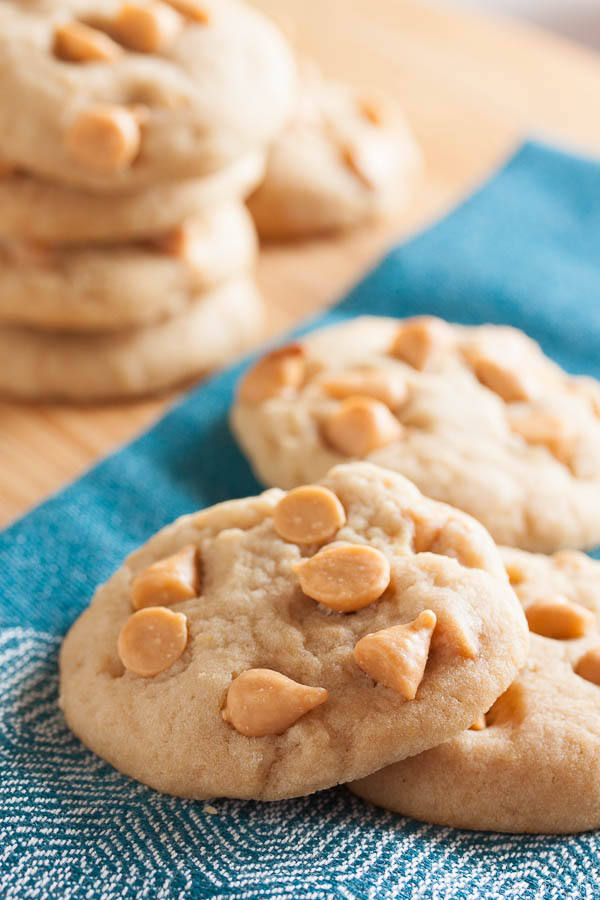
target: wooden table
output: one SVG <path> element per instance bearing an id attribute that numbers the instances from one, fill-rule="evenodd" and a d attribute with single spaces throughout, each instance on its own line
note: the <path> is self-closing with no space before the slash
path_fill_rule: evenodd
<path id="1" fill-rule="evenodd" d="M 336 299 L 391 242 L 398 240 L 441 215 L 500 163 L 523 135 L 539 135 L 594 154 L 600 154 L 600 117 L 596 114 L 600 92 L 600 57 L 531 27 L 519 26 L 410 0 L 255 0 L 256 4 L 278 21 L 301 51 L 317 59 L 325 72 L 366 87 L 382 89 L 401 100 L 425 153 L 425 173 L 415 191 L 411 205 L 392 221 L 354 231 L 347 236 L 265 248 L 258 264 L 258 279 L 269 306 L 269 332 L 274 333 L 316 308 Z M 166 398 L 94 408 L 0 403 L 0 524 L 9 521 L 154 420 L 170 400 Z"/>

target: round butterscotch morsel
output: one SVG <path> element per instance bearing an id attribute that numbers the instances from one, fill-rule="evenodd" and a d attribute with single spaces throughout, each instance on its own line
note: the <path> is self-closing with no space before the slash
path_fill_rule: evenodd
<path id="1" fill-rule="evenodd" d="M 298 577 L 302 590 L 306 595 L 332 609 L 344 612 L 350 612 L 363 608 L 381 597 L 390 583 L 390 565 L 386 556 L 378 549 L 366 545 L 340 544 L 322 549 L 314 556 L 295 564 L 293 568 Z"/>
<path id="2" fill-rule="evenodd" d="M 579 603 L 572 602 L 561 596 L 536 600 L 526 607 L 525 612 L 530 630 L 545 637 L 560 640 L 570 640 L 583 637 L 595 628 L 596 621 L 594 614 Z"/>
<path id="3" fill-rule="evenodd" d="M 236 677 L 228 690 L 226 704 L 222 714 L 225 721 L 229 723 L 239 732 L 248 737 L 260 737 L 282 734 L 301 717 L 328 699 L 328 692 L 325 688 L 308 686 L 297 682 L 276 671 L 265 669 L 251 669 Z"/>
<path id="4" fill-rule="evenodd" d="M 131 597 L 132 607 L 136 610 L 151 606 L 169 606 L 197 596 L 199 591 L 198 552 L 194 545 L 188 544 L 175 553 L 154 563 L 134 578 L 131 587 Z"/>
<path id="5" fill-rule="evenodd" d="M 412 545 L 415 518 L 437 522 L 444 510 L 399 475 L 365 462 L 337 466 L 319 483 L 307 486 L 299 518 L 294 515 L 296 500 L 279 489 L 217 505 L 177 520 L 128 557 L 69 631 L 61 652 L 61 705 L 69 726 L 88 747 L 122 771 L 158 790 L 189 798 L 239 797 L 272 800 L 304 795 L 358 778 L 464 731 L 507 688 L 525 659 L 528 632 L 524 615 L 507 579 L 495 544 L 479 524 L 465 530 L 466 540 L 487 546 L 478 568 L 439 552 L 417 553 Z M 313 528 L 314 498 L 321 522 L 335 512 L 343 523 L 336 542 L 320 547 L 286 539 L 275 526 L 278 517 L 295 530 L 302 522 Z M 132 616 L 132 584 L 146 604 L 161 591 L 166 603 L 176 595 L 176 606 L 144 606 Z M 364 654 L 365 672 L 356 663 L 355 650 L 369 635 L 374 646 Z M 194 574 L 192 548 L 199 548 L 200 585 L 189 586 Z M 378 646 L 388 658 L 387 675 L 375 668 Z M 468 634 L 474 652 L 467 659 L 461 648 L 462 634 Z M 437 625 L 428 651 L 426 636 L 435 618 Z M 385 641 L 388 628 L 397 638 Z"/>
<path id="6" fill-rule="evenodd" d="M 151 677 L 159 674 L 172 666 L 183 654 L 187 641 L 187 619 L 183 613 L 177 613 L 163 607 L 150 607 L 138 611 L 131 616 L 120 631 L 118 641 L 118 653 L 125 669 L 131 673 L 145 677 Z"/>
<path id="7" fill-rule="evenodd" d="M 428 495 L 467 512 L 487 527 L 497 543 L 547 553 L 558 549 L 596 547 L 600 542 L 600 421 L 590 397 L 598 383 L 569 375 L 543 354 L 539 346 L 520 331 L 500 326 L 465 327 L 428 317 L 404 320 L 364 315 L 303 336 L 304 377 L 297 389 L 272 404 L 259 400 L 252 405 L 239 393 L 231 415 L 233 431 L 262 483 L 289 489 L 319 480 L 331 466 L 351 458 L 366 460 L 403 474 Z M 405 394 L 402 399 L 388 393 L 397 386 Z"/>
<path id="8" fill-rule="evenodd" d="M 131 49 L 143 53 L 159 53 L 170 46 L 184 26 L 184 22 L 180 15 L 167 4 L 157 1 L 144 4 L 128 2 L 123 3 L 111 24 L 111 30 L 122 44 Z"/>
<path id="9" fill-rule="evenodd" d="M 325 424 L 324 431 L 326 438 L 333 447 L 346 456 L 360 458 L 399 439 L 402 434 L 402 427 L 386 405 L 369 397 L 349 397 L 341 403 L 339 408 L 331 415 Z"/>
<path id="10" fill-rule="evenodd" d="M 500 695 L 489 710 L 483 710 L 467 731 L 433 749 L 368 776 L 350 787 L 359 796 L 399 813 L 431 823 L 456 827 L 504 832 L 569 833 L 600 827 L 600 779 L 597 763 L 600 752 L 600 723 L 597 712 L 600 699 L 600 562 L 574 550 L 546 556 L 508 548 L 500 548 L 507 570 L 514 574 L 513 583 L 516 594 L 527 612 L 540 597 L 552 598 L 562 606 L 547 610 L 551 624 L 543 623 L 542 636 L 531 632 L 529 658 L 509 688 Z M 589 631 L 580 625 L 592 621 Z"/>
<path id="11" fill-rule="evenodd" d="M 333 492 L 317 485 L 308 485 L 294 489 L 279 501 L 274 514 L 274 525 L 278 534 L 286 540 L 302 544 L 322 543 L 333 537 L 346 521 L 344 508 Z"/>
<path id="12" fill-rule="evenodd" d="M 449 350 L 452 344 L 452 330 L 445 322 L 434 317 L 418 317 L 408 320 L 401 325 L 394 339 L 390 349 L 392 355 L 421 371 L 434 367 L 439 364 L 445 352 Z"/>
<path id="13" fill-rule="evenodd" d="M 576 674 L 588 681 L 600 686 L 600 644 L 591 648 L 580 658 L 575 667 Z"/>
<path id="14" fill-rule="evenodd" d="M 84 110 L 75 119 L 67 132 L 65 140 L 69 154 L 79 163 L 92 169 L 104 172 L 115 172 L 130 165 L 138 154 L 141 144 L 141 132 L 136 115 L 124 107 L 113 105 L 103 105 Z"/>
<path id="15" fill-rule="evenodd" d="M 93 62 L 102 61 L 111 62 L 118 58 L 123 52 L 121 47 L 106 34 L 81 22 L 74 21 L 60 24 L 55 28 L 53 49 L 56 56 L 66 61 L 75 62 Z"/>
<path id="16" fill-rule="evenodd" d="M 536 396 L 535 382 L 530 373 L 524 371 L 517 361 L 505 360 L 486 355 L 482 352 L 474 354 L 471 358 L 473 370 L 479 381 L 486 387 L 498 395 L 507 403 L 513 403 L 531 400 Z"/>
<path id="17" fill-rule="evenodd" d="M 240 382 L 238 388 L 238 395 L 243 402 L 255 405 L 273 397 L 290 395 L 302 385 L 305 372 L 305 363 L 304 352 L 300 344 L 292 344 L 274 350 L 257 362 L 246 374 Z"/>
<path id="18" fill-rule="evenodd" d="M 396 409 L 406 400 L 408 392 L 406 381 L 395 373 L 383 371 L 366 369 L 340 373 L 325 377 L 321 383 L 326 393 L 333 398 L 341 400 L 356 396 L 369 397 L 383 403 L 391 409 Z"/>
<path id="19" fill-rule="evenodd" d="M 366 635 L 354 647 L 354 657 L 358 666 L 376 681 L 400 693 L 408 700 L 414 699 L 419 685 L 422 681 L 428 657 L 431 640 L 437 621 L 435 613 L 430 610 L 424 610 L 414 621 L 404 625 L 397 625 Z"/>

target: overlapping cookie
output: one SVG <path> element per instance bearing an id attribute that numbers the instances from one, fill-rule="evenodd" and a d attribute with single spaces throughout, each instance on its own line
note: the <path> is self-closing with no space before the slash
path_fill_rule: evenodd
<path id="1" fill-rule="evenodd" d="M 134 326 L 150 325 L 171 316 L 184 316 L 190 305 L 200 294 L 248 271 L 256 256 L 256 236 L 250 216 L 241 202 L 235 200 L 204 215 L 197 215 L 152 241 L 106 246 L 54 246 L 19 240 L 0 242 L 0 325 L 12 324 L 70 331 L 113 331 Z"/>
<path id="2" fill-rule="evenodd" d="M 0 395 L 29 400 L 65 400 L 83 402 L 135 396 L 167 389 L 221 365 L 256 339 L 263 325 L 263 303 L 252 280 L 246 274 L 232 279 L 190 300 L 179 314 L 144 328 L 95 334 L 35 331 L 24 327 L 0 326 Z"/>
<path id="3" fill-rule="evenodd" d="M 354 225 L 367 218 L 390 209 L 405 200 L 409 183 L 418 165 L 419 151 L 401 112 L 391 101 L 375 95 L 363 95 L 349 87 L 325 80 L 311 67 L 305 67 L 292 121 L 271 146 L 264 180 L 248 200 L 249 207 L 261 236 L 275 239 L 301 236 Z"/>
<path id="4" fill-rule="evenodd" d="M 132 555 L 96 596 L 66 637 L 61 654 L 61 704 L 70 727 L 90 748 L 125 773 L 163 792 L 198 798 L 222 796 L 273 800 L 308 793 L 367 774 L 384 765 L 436 744 L 462 731 L 508 686 L 527 656 L 527 623 L 488 532 L 467 515 L 424 497 L 405 478 L 365 462 L 335 467 L 321 482 L 286 493 L 274 488 L 257 497 L 227 502 L 177 521 Z"/>
<path id="5" fill-rule="evenodd" d="M 502 551 L 511 580 L 523 605 L 532 632 L 528 663 L 510 687 L 471 729 L 428 752 L 396 764 L 350 786 L 355 793 L 382 806 L 430 822 L 466 828 L 514 832 L 574 832 L 600 827 L 600 781 L 597 762 L 600 757 L 600 563 L 574 551 L 561 551 L 551 558 L 506 548 Z"/>
<path id="6" fill-rule="evenodd" d="M 153 238 L 177 227 L 188 218 L 199 215 L 205 217 L 221 206 L 230 205 L 234 200 L 244 198 L 261 179 L 264 173 L 265 155 L 263 151 L 249 153 L 218 171 L 202 177 L 173 181 L 163 181 L 148 185 L 143 190 L 114 193 L 85 191 L 52 182 L 0 164 L 0 238 L 19 238 L 53 245 L 93 243 L 111 244 Z"/>
<path id="7" fill-rule="evenodd" d="M 499 543 L 547 553 L 565 547 L 592 547 L 600 542 L 600 386 L 594 379 L 570 376 L 544 356 L 537 344 L 515 329 L 495 326 L 463 327 L 428 317 L 404 320 L 362 317 L 315 333 L 262 359 L 241 382 L 231 420 L 235 434 L 262 482 L 287 488 L 321 477 L 333 464 L 350 459 L 366 459 L 406 475 L 426 494 L 469 512 L 482 522 Z"/>
<path id="8" fill-rule="evenodd" d="M 6 0 L 0 6 L 0 76 L 4 96 L 0 111 L 0 159 L 32 173 L 91 190 L 131 189 L 158 181 L 208 174 L 265 145 L 283 126 L 291 107 L 296 81 L 294 61 L 284 40 L 275 27 L 258 12 L 234 0 L 179 0 L 127 2 L 120 0 Z"/>

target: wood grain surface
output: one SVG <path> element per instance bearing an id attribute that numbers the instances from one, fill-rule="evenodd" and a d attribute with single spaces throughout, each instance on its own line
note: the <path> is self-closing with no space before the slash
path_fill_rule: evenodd
<path id="1" fill-rule="evenodd" d="M 540 136 L 600 156 L 600 117 L 596 114 L 600 87 L 600 57 L 534 28 L 475 16 L 469 13 L 401 0 L 254 0 L 281 25 L 301 53 L 315 57 L 325 72 L 365 87 L 384 90 L 402 102 L 425 154 L 424 173 L 413 193 L 410 205 L 390 220 L 336 237 L 263 248 L 256 273 L 268 305 L 268 332 L 273 335 L 319 307 L 335 301 L 388 246 L 442 215 L 492 171 L 524 136 Z M 0 403 L 0 523 L 8 522 L 153 421 L 173 398 L 163 398 L 96 408 Z"/>

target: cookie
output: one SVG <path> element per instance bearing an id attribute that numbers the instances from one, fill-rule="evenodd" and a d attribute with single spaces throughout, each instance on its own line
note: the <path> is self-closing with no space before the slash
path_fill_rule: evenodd
<path id="1" fill-rule="evenodd" d="M 93 190 L 133 189 L 162 180 L 174 180 L 213 172 L 248 152 L 264 146 L 281 128 L 289 115 L 295 88 L 295 67 L 290 50 L 275 26 L 258 12 L 234 0 L 177 0 L 123 3 L 119 0 L 36 0 L 26 3 L 5 0 L 0 7 L 0 77 L 4 98 L 0 112 L 0 157 L 8 163 L 53 180 Z"/>
<path id="2" fill-rule="evenodd" d="M 379 805 L 425 821 L 463 828 L 513 832 L 569 833 L 600 827 L 600 780 L 597 761 L 600 756 L 600 633 L 600 563 L 576 551 L 562 551 L 550 558 L 508 548 L 502 552 L 512 582 L 526 612 L 531 631 L 531 647 L 528 662 L 511 686 L 473 728 L 429 751 L 381 771 L 350 786 L 355 793 Z"/>
<path id="3" fill-rule="evenodd" d="M 102 399 L 126 397 L 160 391 L 219 366 L 259 336 L 263 321 L 263 304 L 250 278 L 244 276 L 226 282 L 194 300 L 178 315 L 146 328 L 105 334 L 50 333 L 15 327 L 0 327 L 0 395 L 32 400 L 64 399 L 83 402 Z"/>
<path id="4" fill-rule="evenodd" d="M 569 376 L 542 354 L 539 346 L 518 330 L 499 326 L 463 327 L 427 317 L 409 320 L 363 317 L 309 335 L 301 344 L 280 350 L 260 363 L 241 384 L 232 417 L 233 430 L 262 482 L 287 488 L 321 477 L 332 465 L 353 458 L 364 458 L 404 474 L 428 495 L 462 509 L 479 519 L 499 543 L 547 553 L 565 547 L 591 547 L 600 543 L 600 386 L 594 379 Z"/>
<path id="5" fill-rule="evenodd" d="M 260 235 L 266 238 L 290 238 L 349 227 L 405 202 L 408 187 L 418 165 L 419 155 L 416 144 L 400 111 L 392 102 L 381 97 L 363 95 L 354 89 L 323 79 L 312 69 L 304 73 L 292 121 L 275 141 L 270 150 L 265 179 L 247 201 Z"/>
<path id="6" fill-rule="evenodd" d="M 321 482 L 287 493 L 274 488 L 257 497 L 227 502 L 176 521 L 135 552 L 101 589 L 67 635 L 61 653 L 61 704 L 70 727 L 88 747 L 125 773 L 163 792 L 197 798 L 223 796 L 269 800 L 306 794 L 366 773 L 460 732 L 508 686 L 527 655 L 527 626 L 493 541 L 478 523 L 461 513 L 424 497 L 406 479 L 365 462 L 335 467 Z"/>
<path id="7" fill-rule="evenodd" d="M 205 215 L 234 199 L 243 199 L 260 180 L 264 172 L 265 156 L 263 152 L 252 152 L 206 177 L 148 185 L 144 190 L 117 194 L 90 192 L 64 186 L 14 170 L 0 170 L 0 238 L 19 238 L 51 244 L 98 242 L 110 244 L 154 237 L 178 225 L 187 218 L 200 214 Z"/>
<path id="8" fill-rule="evenodd" d="M 256 238 L 251 219 L 241 202 L 235 202 L 204 215 L 193 217 L 155 241 L 101 247 L 88 245 L 53 247 L 20 241 L 0 243 L 0 323 L 70 331 L 114 331 L 133 326 L 149 325 L 173 315 L 181 315 L 199 294 L 233 276 L 248 270 L 256 255 Z"/>

